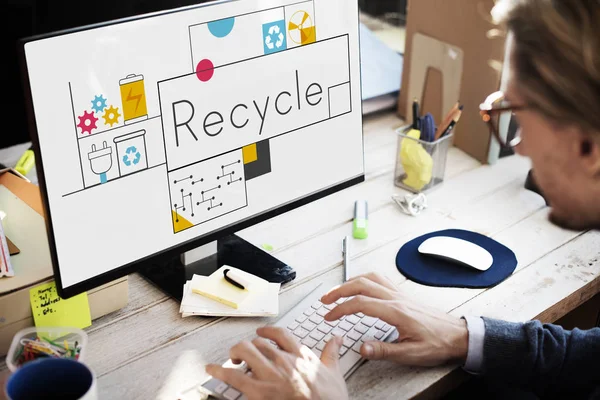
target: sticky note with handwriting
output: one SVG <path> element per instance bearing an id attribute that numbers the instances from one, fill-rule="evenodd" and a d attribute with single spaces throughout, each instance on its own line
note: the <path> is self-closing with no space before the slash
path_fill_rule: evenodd
<path id="1" fill-rule="evenodd" d="M 82 329 L 91 325 L 91 317 L 87 293 L 83 293 L 67 299 L 62 299 L 57 292 L 55 282 L 53 281 L 30 289 L 30 302 L 35 324 L 37 326 L 43 326 L 74 327 Z"/>

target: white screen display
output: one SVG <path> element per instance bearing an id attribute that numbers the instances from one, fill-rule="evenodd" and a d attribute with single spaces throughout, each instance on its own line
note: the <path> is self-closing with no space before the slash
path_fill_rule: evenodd
<path id="1" fill-rule="evenodd" d="M 363 175 L 363 158 L 357 4 L 340 0 L 314 0 L 299 2 L 276 0 L 236 0 L 178 9 L 26 42 L 24 49 L 53 237 L 62 288 L 66 288 L 328 188 Z"/>

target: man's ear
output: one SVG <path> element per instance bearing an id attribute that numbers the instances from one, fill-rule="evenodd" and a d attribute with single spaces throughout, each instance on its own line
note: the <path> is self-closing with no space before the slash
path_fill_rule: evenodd
<path id="1" fill-rule="evenodd" d="M 585 169 L 590 176 L 596 176 L 600 177 L 600 140 L 594 138 L 589 135 L 585 135 L 581 134 L 579 142 L 579 153 L 580 159 Z"/>

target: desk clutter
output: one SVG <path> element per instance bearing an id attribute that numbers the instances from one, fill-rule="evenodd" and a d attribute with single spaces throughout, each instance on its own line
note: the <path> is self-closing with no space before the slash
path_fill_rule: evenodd
<path id="1" fill-rule="evenodd" d="M 33 361 L 46 358 L 65 358 L 82 361 L 87 347 L 87 334 L 82 330 L 71 327 L 33 327 L 23 329 L 16 334 L 13 339 L 6 358 L 6 362 L 9 369 L 13 372 L 27 363 Z"/>
<path id="2" fill-rule="evenodd" d="M 446 160 L 448 149 L 452 144 L 453 130 L 460 119 L 463 111 L 463 106 L 458 102 L 448 111 L 443 120 L 437 123 L 431 113 L 420 114 L 418 100 L 413 100 L 413 120 L 412 125 L 398 129 L 399 139 L 395 175 L 394 181 L 396 185 L 415 193 L 421 193 L 435 186 L 443 181 L 445 173 Z"/>
<path id="3" fill-rule="evenodd" d="M 185 283 L 180 308 L 181 317 L 198 316 L 217 316 L 240 317 L 275 316 L 279 313 L 279 297 L 280 283 L 273 283 L 236 268 L 225 265 L 209 276 L 195 275 Z"/>

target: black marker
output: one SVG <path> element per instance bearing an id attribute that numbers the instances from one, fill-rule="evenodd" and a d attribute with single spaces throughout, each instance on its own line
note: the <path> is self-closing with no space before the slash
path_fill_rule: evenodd
<path id="1" fill-rule="evenodd" d="M 233 285 L 243 290 L 245 289 L 245 286 L 237 281 L 228 276 L 229 269 L 225 269 L 223 272 L 225 280 L 232 284 Z M 235 274 L 233 275 L 238 275 L 236 274 Z"/>

